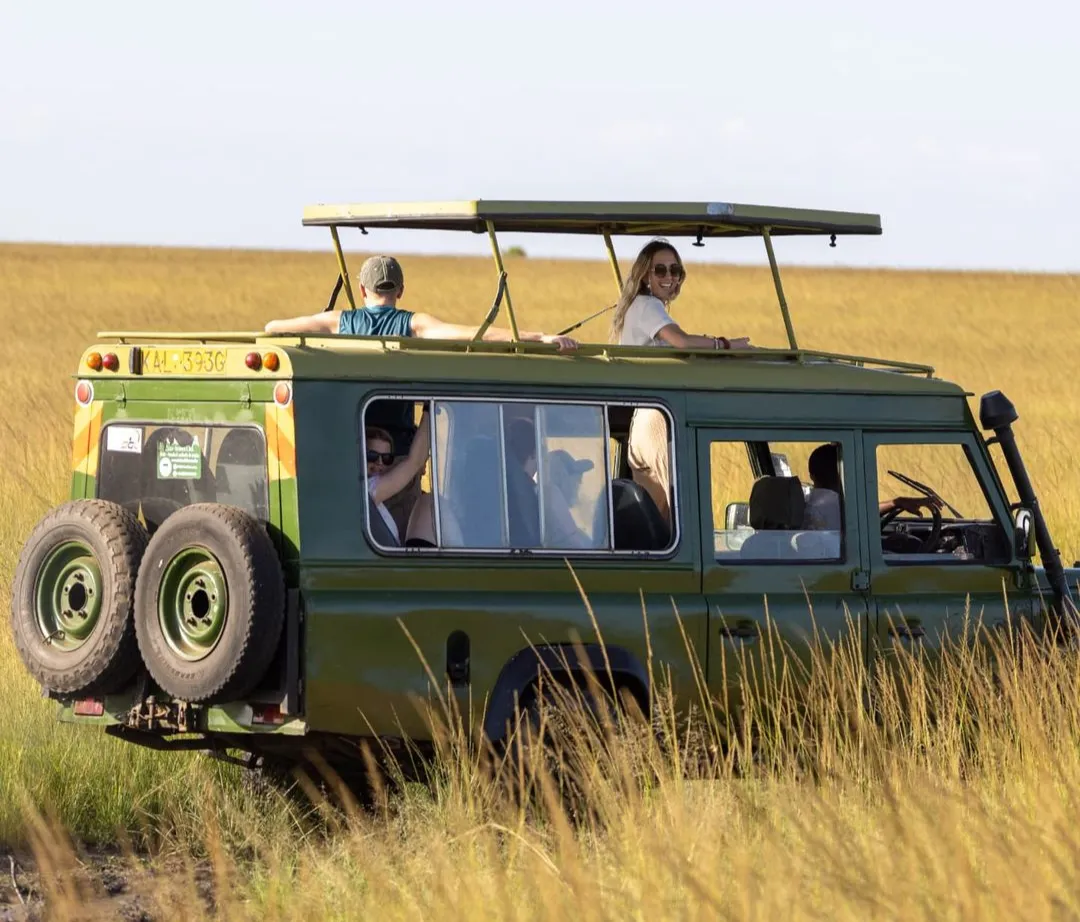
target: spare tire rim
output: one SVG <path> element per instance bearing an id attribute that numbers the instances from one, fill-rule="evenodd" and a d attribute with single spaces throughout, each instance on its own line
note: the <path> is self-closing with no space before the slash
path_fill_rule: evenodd
<path id="1" fill-rule="evenodd" d="M 162 576 L 158 598 L 159 625 L 171 650 L 186 661 L 198 661 L 209 655 L 217 645 L 226 621 L 228 606 L 227 584 L 218 560 L 206 548 L 197 547 L 183 549 L 169 561 Z"/>
<path id="2" fill-rule="evenodd" d="M 75 651 L 88 640 L 98 622 L 102 606 L 101 572 L 93 550 L 81 541 L 64 542 L 49 553 L 40 568 L 35 583 L 34 598 L 37 621 L 44 642 L 63 651 Z"/>

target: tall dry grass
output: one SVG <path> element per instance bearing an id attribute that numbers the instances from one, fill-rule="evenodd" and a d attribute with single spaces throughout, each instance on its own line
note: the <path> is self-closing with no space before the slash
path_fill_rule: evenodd
<path id="1" fill-rule="evenodd" d="M 578 830 L 558 818 L 528 824 L 495 783 L 452 749 L 433 792 L 410 789 L 387 815 L 366 816 L 316 836 L 277 797 L 243 788 L 235 771 L 192 755 L 165 756 L 119 744 L 91 729 L 60 726 L 22 669 L 5 629 L 0 638 L 0 848 L 35 846 L 41 859 L 68 868 L 61 828 L 81 843 L 129 838 L 174 856 L 210 854 L 217 875 L 216 910 L 223 918 L 583 918 L 1072 918 L 1078 914 L 1076 808 L 1080 785 L 1076 657 L 1056 647 L 1041 656 L 1000 653 L 997 670 L 960 651 L 933 667 L 913 661 L 891 673 L 905 684 L 878 687 L 878 719 L 863 707 L 858 661 L 834 656 L 811 684 L 800 710 L 785 697 L 761 700 L 758 761 L 718 764 L 718 781 L 685 781 L 675 776 L 668 757 L 640 752 L 640 741 L 601 755 L 586 748 L 570 761 L 609 767 L 586 785 L 602 822 Z M 67 491 L 72 373 L 78 353 L 99 328 L 253 329 L 270 319 L 319 309 L 336 271 L 330 254 L 0 246 L 0 311 L 9 335 L 0 430 L 0 597 L 8 599 L 14 560 L 33 523 Z M 1019 440 L 1057 541 L 1068 561 L 1080 553 L 1079 476 L 1070 458 L 1078 390 L 1068 372 L 1078 337 L 1067 320 L 1078 293 L 1077 277 L 797 269 L 784 276 L 802 345 L 927 362 L 977 394 L 1001 386 L 1020 409 Z M 749 334 L 759 343 L 784 341 L 767 269 L 693 265 L 675 313 L 689 330 Z M 609 270 L 600 263 L 515 260 L 509 268 L 521 326 L 555 330 L 611 301 Z M 407 257 L 407 303 L 461 322 L 478 318 L 493 292 L 492 267 L 480 260 Z M 198 881 L 178 871 L 163 878 L 129 878 L 160 918 L 199 918 Z M 84 918 L 116 908 L 72 887 L 78 875 L 68 869 L 49 901 L 55 917 Z M 653 769 L 644 797 L 619 779 L 644 757 Z M 604 339 L 605 320 L 584 328 L 583 338 Z"/>

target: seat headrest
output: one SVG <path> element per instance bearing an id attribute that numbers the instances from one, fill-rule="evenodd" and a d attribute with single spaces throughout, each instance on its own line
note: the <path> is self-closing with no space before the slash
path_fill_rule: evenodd
<path id="1" fill-rule="evenodd" d="M 804 516 L 805 502 L 799 479 L 795 477 L 763 476 L 754 483 L 749 500 L 749 518 L 751 527 L 757 530 L 795 530 L 801 528 Z"/>

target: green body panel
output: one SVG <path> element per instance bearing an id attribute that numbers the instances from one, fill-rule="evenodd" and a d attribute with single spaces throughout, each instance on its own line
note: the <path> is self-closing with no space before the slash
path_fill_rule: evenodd
<path id="1" fill-rule="evenodd" d="M 529 646 L 599 639 L 645 666 L 648 645 L 656 668 L 668 668 L 684 705 L 697 697 L 688 644 L 705 670 L 714 697 L 731 703 L 746 656 L 768 651 L 763 637 L 770 624 L 805 662 L 813 635 L 855 641 L 866 660 L 889 655 L 892 640 L 883 627 L 886 612 L 901 606 L 908 617 L 946 622 L 967 599 L 993 619 L 1003 619 L 1002 584 L 1022 617 L 1033 611 L 1034 585 L 1029 566 L 1017 559 L 1002 567 L 887 566 L 877 543 L 872 440 L 890 432 L 967 433 L 996 517 L 1009 518 L 1005 497 L 960 386 L 929 377 L 929 369 L 861 367 L 862 360 L 827 361 L 798 352 L 733 357 L 660 350 L 585 349 L 571 357 L 533 346 L 489 344 L 470 352 L 465 345 L 319 338 L 272 337 L 291 373 L 296 478 L 269 471 L 269 524 L 284 564 L 286 586 L 299 594 L 301 711 L 282 726 L 252 726 L 249 702 L 233 702 L 204 710 L 203 725 L 209 733 L 302 735 L 311 731 L 428 738 L 430 731 L 417 704 L 446 691 L 447 639 L 457 630 L 469 636 L 469 677 L 452 692 L 473 726 L 479 726 L 507 664 Z M 679 541 L 668 557 L 650 559 L 621 555 L 566 560 L 554 555 L 380 554 L 365 537 L 366 502 L 360 458 L 360 410 L 368 399 L 392 396 L 661 402 L 674 418 Z M 770 441 L 799 437 L 838 441 L 852 464 L 846 465 L 845 554 L 841 563 L 757 564 L 714 560 L 708 446 L 712 438 L 729 439 L 749 430 Z M 102 427 L 119 420 L 264 425 L 279 378 L 145 378 L 120 375 L 94 379 L 95 399 L 103 403 Z M 102 718 L 78 718 L 66 707 L 63 720 L 116 723 L 136 701 L 111 697 Z M 94 476 L 74 473 L 71 496 L 94 496 Z"/>

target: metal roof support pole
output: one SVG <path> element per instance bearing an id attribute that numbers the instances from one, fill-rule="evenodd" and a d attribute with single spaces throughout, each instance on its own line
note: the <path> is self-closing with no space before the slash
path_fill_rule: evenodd
<path id="1" fill-rule="evenodd" d="M 620 294 L 622 289 L 623 283 L 619 266 L 609 232 L 603 231 L 603 237 L 608 255 L 617 283 Z"/>
<path id="2" fill-rule="evenodd" d="M 485 222 L 497 269 L 501 277 L 505 272 L 504 266 L 495 231 L 494 224 L 490 219 Z M 505 289 L 505 298 L 513 341 L 518 342 L 520 339 L 508 282 Z"/>
<path id="3" fill-rule="evenodd" d="M 799 351 L 795 335 L 783 289 L 779 271 L 772 244 L 769 226 L 764 226 L 761 231 L 764 240 L 775 287 L 778 297 L 790 348 L 794 351 Z"/>
<path id="4" fill-rule="evenodd" d="M 339 269 L 339 276 L 343 283 L 350 306 L 354 309 L 356 308 L 356 303 L 349 279 L 348 271 L 344 254 L 340 242 L 337 226 L 331 225 L 330 228 L 332 236 Z"/>

